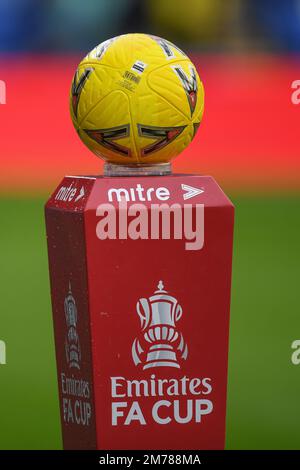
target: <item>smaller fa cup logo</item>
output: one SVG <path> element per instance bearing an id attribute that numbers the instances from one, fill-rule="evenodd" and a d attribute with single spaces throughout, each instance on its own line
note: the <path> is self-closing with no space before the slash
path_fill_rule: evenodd
<path id="1" fill-rule="evenodd" d="M 78 316 L 77 311 L 76 303 L 71 290 L 71 285 L 69 282 L 69 291 L 64 301 L 64 309 L 66 321 L 68 329 L 67 336 L 65 342 L 65 346 L 66 358 L 70 368 L 75 368 L 80 369 L 81 351 L 80 347 L 79 338 L 76 328 Z"/>
<path id="2" fill-rule="evenodd" d="M 176 325 L 182 316 L 182 309 L 177 300 L 166 291 L 162 281 L 160 281 L 154 294 L 149 299 L 141 298 L 137 303 L 137 312 L 140 318 L 142 332 L 141 339 L 136 338 L 132 345 L 132 357 L 136 366 L 142 365 L 144 370 L 159 367 L 171 367 L 180 368 L 179 360 L 186 360 L 188 353 L 188 349 L 183 337 L 182 333 L 178 331 Z"/>

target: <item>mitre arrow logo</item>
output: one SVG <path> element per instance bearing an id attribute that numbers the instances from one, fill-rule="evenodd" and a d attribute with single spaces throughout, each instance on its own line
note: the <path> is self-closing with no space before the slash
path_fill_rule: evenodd
<path id="1" fill-rule="evenodd" d="M 146 156 L 156 151 L 160 150 L 178 137 L 182 133 L 186 126 L 171 127 L 161 127 L 147 126 L 138 124 L 138 132 L 140 136 L 151 139 L 155 139 L 155 141 L 142 149 L 142 156 Z"/>
<path id="2" fill-rule="evenodd" d="M 83 196 L 84 198 L 85 193 L 84 186 L 82 186 L 79 193 L 75 199 L 75 203 L 76 202 L 82 198 Z"/>
<path id="3" fill-rule="evenodd" d="M 191 116 L 192 116 L 196 107 L 197 101 L 197 96 L 198 88 L 197 83 L 196 72 L 193 66 L 189 66 L 190 72 L 190 77 L 186 74 L 182 67 L 178 65 L 172 67 L 175 73 L 177 74 L 181 81 L 186 94 L 190 106 Z"/>
<path id="4" fill-rule="evenodd" d="M 188 348 L 181 332 L 177 330 L 176 324 L 181 318 L 183 313 L 182 308 L 175 297 L 171 296 L 164 288 L 164 283 L 160 280 L 157 289 L 149 299 L 141 298 L 137 303 L 137 312 L 141 321 L 142 335 L 140 341 L 137 337 L 132 344 L 132 356 L 135 366 L 142 365 L 144 370 L 149 368 L 166 367 L 180 368 L 180 360 L 187 360 L 188 352 Z"/>
<path id="5" fill-rule="evenodd" d="M 183 199 L 186 200 L 187 200 L 198 195 L 203 193 L 205 191 L 201 189 L 193 187 L 185 184 L 181 184 L 181 187 L 184 192 L 185 190 L 185 193 L 183 195 Z"/>
<path id="6" fill-rule="evenodd" d="M 74 76 L 71 89 L 72 99 L 72 106 L 74 114 L 77 117 L 78 106 L 81 93 L 86 82 L 89 76 L 92 72 L 95 69 L 91 68 L 86 68 L 80 77 L 79 78 L 79 74 L 78 69 L 76 72 Z"/>
<path id="7" fill-rule="evenodd" d="M 99 144 L 108 149 L 126 156 L 130 157 L 130 149 L 114 141 L 117 139 L 128 137 L 130 133 L 130 125 L 128 124 L 116 127 L 104 129 L 91 130 L 89 129 L 84 129 L 88 136 Z"/>

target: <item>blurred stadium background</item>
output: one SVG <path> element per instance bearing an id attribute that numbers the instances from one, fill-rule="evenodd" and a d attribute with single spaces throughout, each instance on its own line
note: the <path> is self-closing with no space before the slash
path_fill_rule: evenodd
<path id="1" fill-rule="evenodd" d="M 292 104 L 292 82 L 300 78 L 300 0 L 87 0 L 0 0 L 0 78 L 7 86 L 6 105 L 0 105 L 0 194 L 1 231 L 0 236 L 0 283 L 1 287 L 0 338 L 7 344 L 7 365 L 0 367 L 0 449 L 47 449 L 61 448 L 61 443 L 43 212 L 43 202 L 65 174 L 102 173 L 102 163 L 84 147 L 75 134 L 68 113 L 68 93 L 75 67 L 83 55 L 104 39 L 127 32 L 148 32 L 169 39 L 187 52 L 195 63 L 206 89 L 206 107 L 201 129 L 193 143 L 175 162 L 174 171 L 213 174 L 236 205 L 236 221 L 232 300 L 229 376 L 227 449 L 261 449 L 300 448 L 299 427 L 300 406 L 299 402 L 300 368 L 291 363 L 291 342 L 300 337 L 299 295 L 300 253 L 299 247 L 300 231 L 300 105 Z"/>

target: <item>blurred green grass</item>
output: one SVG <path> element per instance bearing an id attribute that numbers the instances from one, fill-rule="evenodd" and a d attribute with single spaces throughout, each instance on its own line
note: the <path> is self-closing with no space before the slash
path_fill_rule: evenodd
<path id="1" fill-rule="evenodd" d="M 299 402 L 300 366 L 291 365 L 291 342 L 300 338 L 299 295 L 300 253 L 299 247 L 300 233 L 300 196 L 290 197 L 245 197 L 237 196 L 232 198 L 236 206 L 236 221 L 233 270 L 227 427 L 227 449 L 300 449 L 299 428 L 300 406 Z M 61 441 L 50 299 L 42 199 L 21 199 L 1 198 L 0 203 L 1 224 L 0 247 L 0 258 L 1 262 L 0 279 L 1 292 L 0 337 L 7 344 L 7 365 L 0 367 L 0 449 L 61 449 Z"/>

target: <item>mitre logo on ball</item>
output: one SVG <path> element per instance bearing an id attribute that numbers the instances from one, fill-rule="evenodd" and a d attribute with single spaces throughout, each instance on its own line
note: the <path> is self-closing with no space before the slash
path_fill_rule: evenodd
<path id="1" fill-rule="evenodd" d="M 177 328 L 177 324 L 181 318 L 183 313 L 182 308 L 175 297 L 171 296 L 164 288 L 164 283 L 160 280 L 157 289 L 149 299 L 145 298 L 139 299 L 136 307 L 141 323 L 141 335 L 134 339 L 132 346 L 132 355 L 133 361 L 136 366 L 141 366 L 144 370 L 153 368 L 166 367 L 181 368 L 180 363 L 188 357 L 188 348 L 182 333 Z"/>

